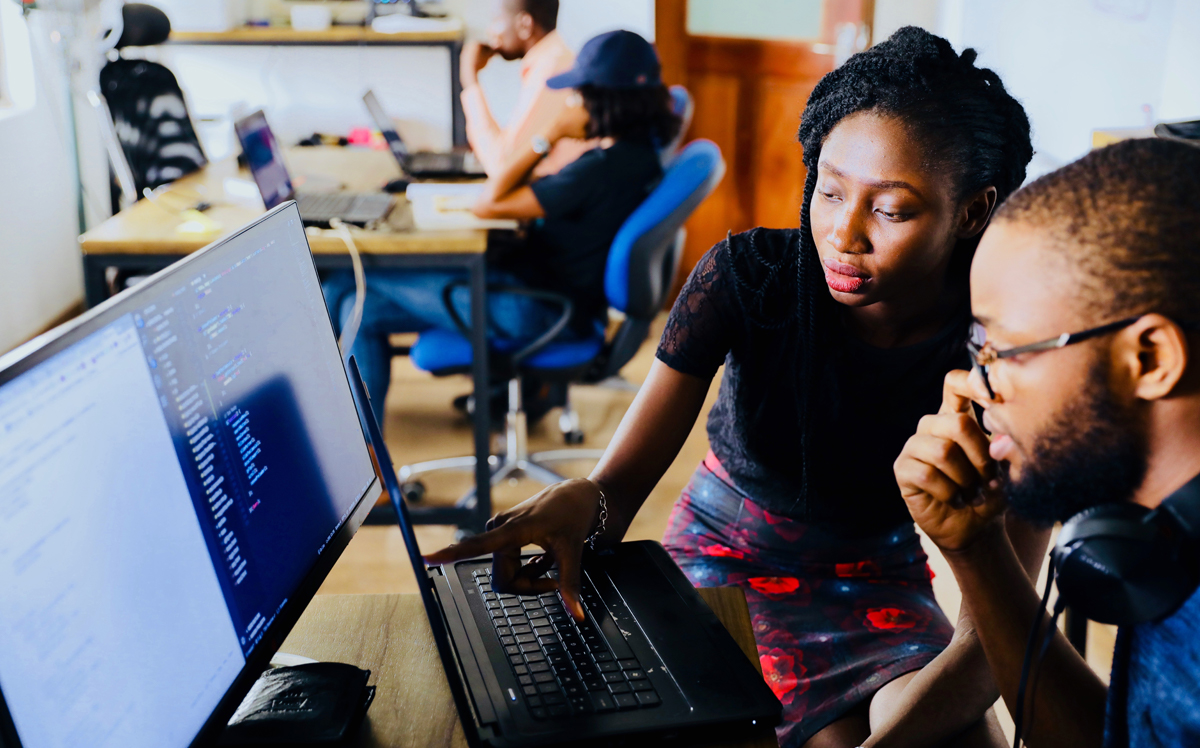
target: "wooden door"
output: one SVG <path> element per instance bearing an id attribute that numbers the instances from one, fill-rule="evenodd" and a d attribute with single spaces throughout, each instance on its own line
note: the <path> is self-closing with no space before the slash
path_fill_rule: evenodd
<path id="1" fill-rule="evenodd" d="M 846 53 L 847 29 L 858 47 L 869 42 L 874 0 L 789 0 L 821 5 L 818 38 L 787 40 L 689 34 L 688 27 L 688 0 L 656 0 L 656 40 L 666 83 L 686 85 L 695 100 L 695 113 L 687 139 L 708 138 L 719 144 L 728 168 L 724 179 L 712 196 L 702 204 L 687 224 L 688 236 L 678 288 L 705 251 L 731 231 L 736 233 L 756 226 L 797 227 L 805 177 L 801 148 L 796 139 L 802 108 L 816 82 L 834 67 L 835 52 Z M 732 8 L 761 0 L 733 0 L 727 4 Z M 843 35 L 840 49 L 837 44 L 839 31 Z"/>

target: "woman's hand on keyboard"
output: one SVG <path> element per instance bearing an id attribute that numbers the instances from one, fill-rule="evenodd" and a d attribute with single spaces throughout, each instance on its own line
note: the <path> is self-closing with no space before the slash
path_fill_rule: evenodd
<path id="1" fill-rule="evenodd" d="M 493 554 L 493 585 L 497 592 L 528 595 L 559 589 L 566 607 L 577 620 L 583 620 L 584 612 L 580 599 L 580 569 L 584 544 L 597 526 L 600 510 L 600 489 L 589 480 L 573 479 L 551 486 L 511 509 L 497 514 L 488 522 L 487 531 L 425 556 L 426 561 L 433 564 L 448 563 L 489 553 Z M 522 566 L 521 549 L 529 544 L 541 547 L 545 552 Z M 545 577 L 545 573 L 554 565 L 558 565 L 558 581 Z M 610 518 L 607 536 L 613 537 L 613 524 Z"/>

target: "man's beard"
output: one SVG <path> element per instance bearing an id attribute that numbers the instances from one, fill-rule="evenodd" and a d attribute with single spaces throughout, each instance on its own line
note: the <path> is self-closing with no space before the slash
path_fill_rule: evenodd
<path id="1" fill-rule="evenodd" d="M 1014 514 L 1043 527 L 1063 521 L 1086 509 L 1104 504 L 1129 501 L 1143 480 L 1147 469 L 1147 449 L 1142 420 L 1134 408 L 1117 403 L 1109 389 L 1102 366 L 1098 363 L 1092 367 L 1084 389 L 1073 404 L 1064 409 L 1045 432 L 1038 436 L 1018 480 L 1011 480 L 1007 461 L 999 464 L 1004 493 Z"/>

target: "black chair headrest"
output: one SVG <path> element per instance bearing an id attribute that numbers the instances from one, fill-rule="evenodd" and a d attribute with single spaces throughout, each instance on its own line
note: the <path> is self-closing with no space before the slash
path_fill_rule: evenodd
<path id="1" fill-rule="evenodd" d="M 140 3 L 127 3 L 122 7 L 123 25 L 123 32 L 116 45 L 117 50 L 127 47 L 151 46 L 160 44 L 166 41 L 170 34 L 171 26 L 168 16 L 160 9 L 151 5 Z"/>

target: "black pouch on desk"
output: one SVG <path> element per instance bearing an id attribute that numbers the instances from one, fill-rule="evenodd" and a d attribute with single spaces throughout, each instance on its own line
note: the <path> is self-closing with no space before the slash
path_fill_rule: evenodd
<path id="1" fill-rule="evenodd" d="M 337 746 L 353 736 L 364 719 L 375 692 L 375 687 L 366 685 L 371 672 L 343 663 L 312 663 L 269 670 L 260 677 L 234 714 L 220 741 L 220 746 Z"/>

